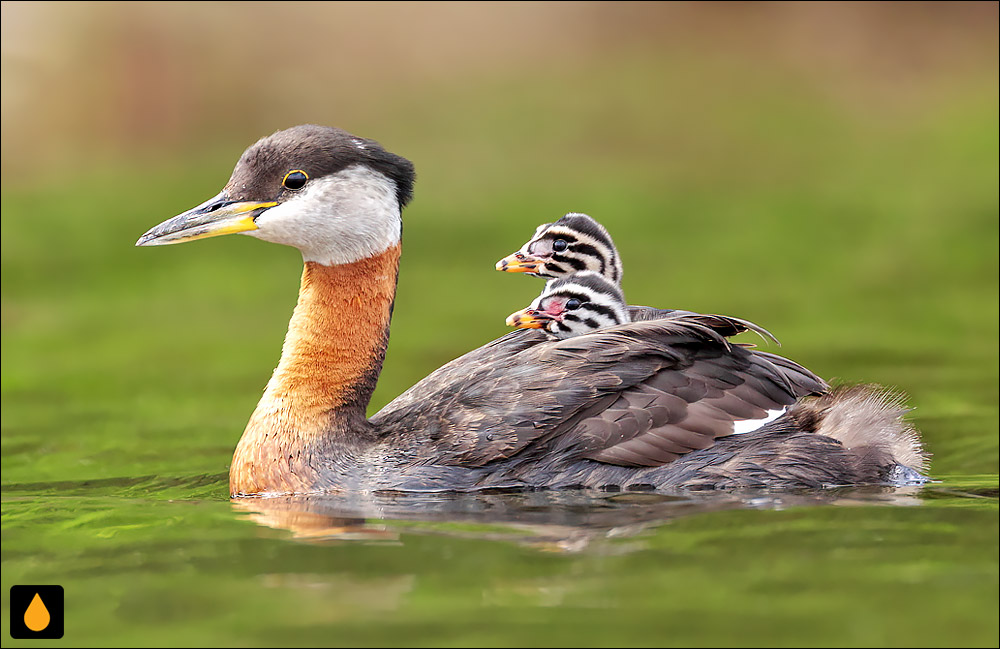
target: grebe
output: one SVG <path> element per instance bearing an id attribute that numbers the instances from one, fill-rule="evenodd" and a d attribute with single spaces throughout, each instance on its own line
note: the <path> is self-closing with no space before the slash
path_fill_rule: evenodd
<path id="1" fill-rule="evenodd" d="M 517 330 L 446 364 L 406 391 L 370 419 L 364 415 L 385 356 L 400 254 L 401 210 L 412 196 L 413 165 L 374 142 L 335 128 L 307 125 L 280 131 L 257 142 L 243 153 L 222 193 L 146 232 L 136 245 L 162 245 L 238 232 L 300 249 L 304 262 L 300 291 L 278 364 L 236 448 L 230 470 L 231 495 L 311 493 L 334 490 L 472 490 L 490 488 L 818 487 L 822 485 L 905 481 L 923 468 L 924 457 L 916 434 L 901 421 L 899 405 L 880 393 L 857 390 L 828 394 L 823 381 L 791 361 L 729 343 L 725 338 L 743 329 L 728 318 L 640 309 L 631 323 L 555 341 L 539 330 Z M 792 404 L 783 415 L 752 432 L 731 435 L 742 422 L 765 419 Z"/>
<path id="2" fill-rule="evenodd" d="M 543 329 L 556 338 L 563 339 L 631 321 L 621 287 L 594 271 L 582 271 L 559 279 L 554 279 L 547 282 L 542 292 L 527 308 L 512 314 L 506 320 L 506 325 L 520 328 L 532 328 Z"/>
<path id="3" fill-rule="evenodd" d="M 598 272 L 612 282 L 621 284 L 623 272 L 622 263 L 612 239 L 604 226 L 588 215 L 580 213 L 569 213 L 553 223 L 539 225 L 532 237 L 518 251 L 496 262 L 496 269 L 505 272 L 521 272 L 538 277 L 553 279 L 564 277 L 582 271 Z"/>

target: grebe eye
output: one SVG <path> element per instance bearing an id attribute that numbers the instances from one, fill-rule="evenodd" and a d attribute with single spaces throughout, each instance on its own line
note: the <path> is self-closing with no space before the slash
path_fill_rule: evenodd
<path id="1" fill-rule="evenodd" d="M 282 184 L 286 189 L 293 190 L 297 190 L 302 188 L 310 177 L 303 170 L 294 170 L 289 172 L 283 177 Z"/>
<path id="2" fill-rule="evenodd" d="M 553 251 L 560 252 L 566 250 L 568 247 L 568 243 L 564 240 L 560 239 L 556 239 L 553 244 Z"/>
<path id="3" fill-rule="evenodd" d="M 580 307 L 582 303 L 580 299 L 574 298 L 570 298 L 566 303 L 565 308 L 568 310 L 574 310 Z"/>

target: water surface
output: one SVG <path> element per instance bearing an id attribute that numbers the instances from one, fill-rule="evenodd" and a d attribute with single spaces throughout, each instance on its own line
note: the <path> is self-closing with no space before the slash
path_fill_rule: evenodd
<path id="1" fill-rule="evenodd" d="M 550 492 L 464 495 L 352 495 L 228 501 L 225 474 L 166 479 L 161 478 L 5 485 L 3 500 L 4 583 L 60 583 L 66 591 L 66 635 L 63 641 L 5 641 L 5 646 L 79 644 L 86 646 L 332 644 L 447 646 L 534 644 L 683 646 L 688 644 L 799 645 L 987 645 L 996 640 L 997 476 L 964 477 L 915 488 L 842 488 L 819 492 L 637 493 Z"/>

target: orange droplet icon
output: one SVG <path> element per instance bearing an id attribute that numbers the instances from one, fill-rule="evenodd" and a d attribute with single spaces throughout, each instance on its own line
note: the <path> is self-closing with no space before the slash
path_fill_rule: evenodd
<path id="1" fill-rule="evenodd" d="M 50 623 L 50 614 L 48 610 L 45 606 L 38 593 L 36 593 L 24 614 L 24 622 L 28 629 L 35 632 L 39 632 L 45 629 Z"/>

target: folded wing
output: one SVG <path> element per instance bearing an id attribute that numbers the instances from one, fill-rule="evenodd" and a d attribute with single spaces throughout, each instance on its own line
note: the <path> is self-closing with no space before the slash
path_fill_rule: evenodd
<path id="1" fill-rule="evenodd" d="M 634 322 L 555 342 L 539 331 L 527 330 L 511 333 L 438 369 L 371 418 L 391 437 L 393 430 L 411 431 L 411 461 L 478 466 L 501 460 L 528 461 L 554 453 L 570 462 L 586 459 L 623 466 L 645 467 L 664 465 L 692 451 L 711 447 L 718 438 L 734 434 L 734 422 L 763 419 L 806 395 L 824 393 L 827 387 L 822 380 L 792 361 L 729 342 L 726 338 L 749 329 L 768 334 L 751 323 L 726 317 L 650 309 L 633 313 Z"/>

